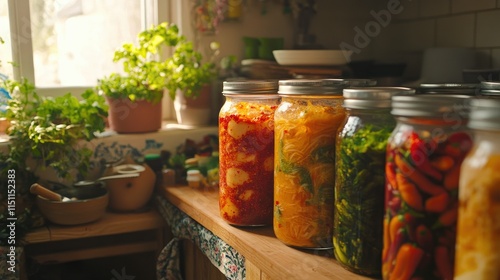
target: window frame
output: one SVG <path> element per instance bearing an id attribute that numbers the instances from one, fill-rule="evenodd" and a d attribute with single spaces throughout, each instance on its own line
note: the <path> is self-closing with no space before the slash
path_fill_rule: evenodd
<path id="1" fill-rule="evenodd" d="M 80 96 L 88 87 L 77 86 L 51 87 L 37 87 L 36 85 L 31 34 L 30 11 L 29 0 L 8 0 L 8 5 L 12 54 L 12 60 L 17 64 L 13 69 L 14 79 L 26 78 L 34 84 L 39 94 L 46 96 L 60 96 L 70 92 L 76 96 Z M 143 11 L 142 18 L 141 29 L 145 29 L 153 24 L 157 24 L 164 21 L 173 22 L 179 19 L 183 19 L 182 15 L 175 15 L 175 13 L 182 13 L 183 9 L 179 9 L 183 0 L 141 0 L 141 7 Z M 167 120 L 175 119 L 172 102 L 167 94 L 163 100 L 163 118 Z"/>

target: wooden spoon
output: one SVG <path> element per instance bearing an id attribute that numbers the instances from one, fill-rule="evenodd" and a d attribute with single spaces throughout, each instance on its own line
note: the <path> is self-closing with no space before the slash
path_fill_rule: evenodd
<path id="1" fill-rule="evenodd" d="M 34 183 L 30 188 L 30 192 L 33 194 L 38 195 L 46 199 L 53 201 L 63 201 L 61 202 L 71 201 L 71 199 L 63 196 L 48 189 L 37 183 Z"/>

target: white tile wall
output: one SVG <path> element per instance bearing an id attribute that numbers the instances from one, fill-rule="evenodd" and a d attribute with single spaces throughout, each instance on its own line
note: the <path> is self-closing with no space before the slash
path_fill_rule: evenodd
<path id="1" fill-rule="evenodd" d="M 428 47 L 435 45 L 435 20 L 429 19 L 431 20 L 426 20 L 412 21 L 396 24 L 394 29 L 395 35 L 394 33 L 392 37 L 394 46 L 396 50 L 415 51 L 420 51 Z"/>
<path id="2" fill-rule="evenodd" d="M 394 17 L 400 20 L 410 19 L 414 19 L 418 18 L 419 5 L 419 1 L 417 0 L 408 0 L 404 1 L 400 1 L 404 11 Z M 387 2 L 387 0 L 384 1 Z"/>
<path id="3" fill-rule="evenodd" d="M 437 28 L 436 38 L 436 42 L 437 46 L 444 47 L 474 47 L 474 26 L 475 14 L 467 14 L 458 16 L 446 17 L 437 19 L 436 30 Z"/>
<path id="4" fill-rule="evenodd" d="M 450 0 L 420 0 L 420 14 L 419 12 L 420 17 L 430 17 L 435 16 L 446 15 L 450 13 L 451 11 L 451 5 Z"/>
<path id="5" fill-rule="evenodd" d="M 476 47 L 500 47 L 500 38 L 499 34 L 500 20 L 500 10 L 496 10 L 488 12 L 482 12 L 477 14 L 477 24 L 475 32 L 476 32 Z"/>
<path id="6" fill-rule="evenodd" d="M 474 1 L 468 0 L 452 0 L 452 13 L 459 13 L 476 11 L 481 10 L 492 9 L 496 7 L 496 1 L 494 0 L 472 0 Z"/>

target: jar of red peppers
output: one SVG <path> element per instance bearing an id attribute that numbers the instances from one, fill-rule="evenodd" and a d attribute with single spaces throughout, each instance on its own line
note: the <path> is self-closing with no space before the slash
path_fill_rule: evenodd
<path id="1" fill-rule="evenodd" d="M 346 81 L 320 80 L 285 80 L 279 82 L 279 92 L 282 100 L 275 114 L 274 207 L 274 219 L 273 226 L 276 237 L 285 244 L 293 247 L 323 249 L 332 248 L 333 200 L 335 173 L 335 140 L 337 131 L 345 117 L 345 110 L 342 106 L 342 90 L 346 85 Z"/>
<path id="2" fill-rule="evenodd" d="M 414 94 L 415 90 L 401 87 L 373 87 L 371 88 L 352 88 L 343 90 L 344 106 L 347 110 L 347 117 L 339 130 L 336 146 L 335 208 L 333 229 L 334 233 L 333 241 L 335 257 L 345 268 L 359 274 L 377 276 L 381 274 L 381 259 L 383 244 L 383 231 L 382 222 L 384 215 L 384 204 L 386 148 L 388 139 L 396 125 L 395 119 L 391 114 L 391 96 L 398 94 Z"/>
<path id="3" fill-rule="evenodd" d="M 466 126 L 470 107 L 470 97 L 463 95 L 435 95 L 396 96 L 392 98 L 392 114 L 397 118 L 397 124 L 388 142 L 385 171 L 386 175 L 385 217 L 383 221 L 384 231 L 384 245 L 382 255 L 382 279 L 453 279 L 453 275 L 458 199 L 458 185 L 462 161 L 471 148 L 472 142 Z"/>
<path id="4" fill-rule="evenodd" d="M 230 224 L 241 226 L 251 226 L 268 225 L 272 223 L 273 211 L 273 173 L 274 151 L 274 113 L 281 99 L 277 93 L 278 87 L 277 81 L 224 81 L 223 86 L 223 91 L 226 101 L 219 114 L 219 205 L 221 217 Z"/>
<path id="5" fill-rule="evenodd" d="M 473 147 L 462 163 L 459 185 L 459 204 L 455 266 L 455 279 L 462 280 L 468 279 L 477 280 L 496 280 L 500 278 L 500 174 L 500 99 L 494 98 L 479 98 L 472 101 L 470 121 L 469 126 L 472 130 L 474 137 Z"/>

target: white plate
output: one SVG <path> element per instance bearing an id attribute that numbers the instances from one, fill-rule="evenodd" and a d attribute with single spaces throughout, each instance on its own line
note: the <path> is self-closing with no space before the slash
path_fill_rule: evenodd
<path id="1" fill-rule="evenodd" d="M 272 52 L 277 62 L 281 65 L 312 66 L 328 66 L 345 65 L 352 52 L 351 51 L 333 50 L 276 50 Z"/>

